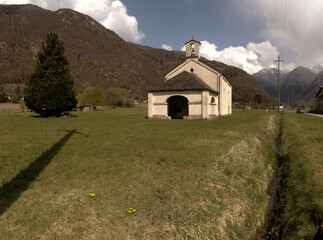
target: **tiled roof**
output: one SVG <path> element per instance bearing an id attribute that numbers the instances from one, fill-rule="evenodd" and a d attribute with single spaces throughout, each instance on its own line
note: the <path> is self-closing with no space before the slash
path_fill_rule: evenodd
<path id="1" fill-rule="evenodd" d="M 161 86 L 155 89 L 152 89 L 148 90 L 149 92 L 164 91 L 175 91 L 194 90 L 208 90 L 214 92 L 215 92 L 212 88 L 205 84 L 196 74 L 187 72 L 188 71 L 184 71 L 170 79 L 165 81 Z"/>
<path id="2" fill-rule="evenodd" d="M 192 39 L 191 40 L 185 43 L 185 45 L 190 42 L 192 41 L 199 44 L 200 46 L 201 44 L 202 43 L 196 40 Z"/>

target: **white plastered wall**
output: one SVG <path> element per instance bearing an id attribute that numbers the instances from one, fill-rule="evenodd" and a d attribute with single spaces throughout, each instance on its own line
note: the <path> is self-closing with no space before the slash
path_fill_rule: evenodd
<path id="1" fill-rule="evenodd" d="M 174 77 L 180 73 L 184 71 L 191 72 L 191 68 L 195 69 L 194 70 L 193 73 L 197 75 L 199 77 L 209 86 L 215 91 L 218 91 L 218 83 L 220 74 L 216 71 L 208 66 L 200 62 L 196 59 L 188 59 L 188 60 L 174 69 L 165 76 L 166 80 L 168 80 Z"/>
<path id="2" fill-rule="evenodd" d="M 215 117 L 219 115 L 218 109 L 219 99 L 218 94 L 211 92 L 207 90 L 200 91 L 196 90 L 197 91 L 171 91 L 149 92 L 148 95 L 148 118 L 169 119 L 168 114 L 168 108 L 167 99 L 173 96 L 182 96 L 188 99 L 188 105 L 189 110 L 187 119 L 207 119 Z"/>
<path id="3" fill-rule="evenodd" d="M 223 77 L 225 76 L 221 76 L 220 79 L 220 115 L 225 115 L 232 114 L 232 87 L 230 83 Z"/>
<path id="4" fill-rule="evenodd" d="M 218 95 L 214 93 L 210 92 L 209 97 L 209 104 L 208 109 L 209 107 L 208 112 L 210 117 L 215 117 L 219 115 L 218 108 Z M 213 102 L 212 100 L 213 98 Z"/>
<path id="5" fill-rule="evenodd" d="M 148 95 L 148 118 L 170 118 L 166 115 L 168 114 L 167 99 L 172 96 L 183 96 L 187 98 L 189 102 L 189 110 L 187 119 L 206 119 L 217 116 L 232 114 L 232 87 L 226 78 L 215 70 L 200 61 L 196 58 L 188 59 L 183 63 L 168 73 L 165 77 L 166 81 L 174 77 L 184 71 L 190 72 L 193 67 L 193 73 L 199 77 L 212 89 L 220 94 L 217 94 L 207 90 L 199 91 L 177 91 L 169 92 L 171 91 L 149 92 Z M 212 102 L 212 97 L 214 98 L 214 102 Z"/>
<path id="6" fill-rule="evenodd" d="M 154 102 L 153 100 L 154 100 L 153 94 L 152 92 L 148 92 L 148 118 L 153 118 L 154 110 L 153 106 Z"/>
<path id="7" fill-rule="evenodd" d="M 189 106 L 189 110 L 188 114 L 192 119 L 197 118 L 201 118 L 202 114 L 202 92 L 200 91 L 162 91 L 158 92 L 149 92 L 148 95 L 148 117 L 151 118 L 168 118 L 167 113 L 168 115 L 168 109 L 167 100 L 169 97 L 176 96 L 182 96 L 187 98 L 188 100 Z"/>

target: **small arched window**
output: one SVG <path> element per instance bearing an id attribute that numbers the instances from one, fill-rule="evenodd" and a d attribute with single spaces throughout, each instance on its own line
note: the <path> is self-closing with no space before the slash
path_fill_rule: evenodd
<path id="1" fill-rule="evenodd" d="M 213 96 L 211 99 L 211 103 L 214 104 L 215 102 L 215 98 Z"/>

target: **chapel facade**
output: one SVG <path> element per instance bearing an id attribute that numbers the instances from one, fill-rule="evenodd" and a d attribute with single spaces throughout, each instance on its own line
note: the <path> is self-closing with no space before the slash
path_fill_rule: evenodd
<path id="1" fill-rule="evenodd" d="M 193 39 L 185 43 L 186 51 L 186 61 L 173 69 L 165 75 L 165 81 L 161 87 L 154 89 L 148 90 L 148 118 L 165 119 L 211 119 L 220 116 L 227 115 L 232 113 L 232 85 L 224 76 L 216 70 L 200 60 L 200 49 L 201 43 Z"/>

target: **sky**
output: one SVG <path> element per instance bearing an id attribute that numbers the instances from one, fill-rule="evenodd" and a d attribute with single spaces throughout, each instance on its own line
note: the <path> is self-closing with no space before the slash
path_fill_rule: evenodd
<path id="1" fill-rule="evenodd" d="M 162 48 L 170 51 L 175 50 L 184 50 L 184 44 L 193 38 L 201 42 L 201 55 L 209 59 L 218 61 L 241 68 L 251 74 L 257 72 L 263 68 L 276 66 L 275 61 L 279 54 L 284 61 L 280 67 L 291 70 L 297 66 L 312 67 L 319 64 L 323 64 L 323 0 L 19 0 L 0 0 L 1 4 L 22 4 L 31 3 L 52 11 L 62 8 L 70 8 L 90 16 L 107 28 L 114 31 L 125 40 L 157 48 Z"/>

